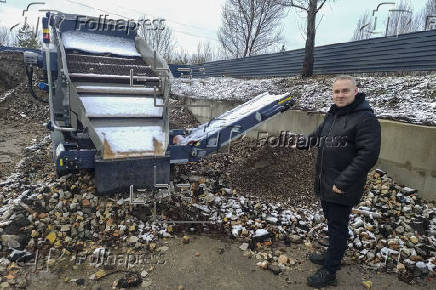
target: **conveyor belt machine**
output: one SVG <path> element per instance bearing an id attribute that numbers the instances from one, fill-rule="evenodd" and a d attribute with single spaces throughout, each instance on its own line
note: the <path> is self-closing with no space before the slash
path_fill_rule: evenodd
<path id="1" fill-rule="evenodd" d="M 150 48 L 144 39 L 137 36 L 135 31 L 118 31 L 115 21 L 107 21 L 100 30 L 90 26 L 93 21 L 83 21 L 84 16 L 80 16 L 82 25 L 77 26 L 77 15 L 48 12 L 43 20 L 43 55 L 39 56 L 32 53 L 25 53 L 25 63 L 30 66 L 37 64 L 42 67 L 47 76 L 47 81 L 38 87 L 47 89 L 49 96 L 50 120 L 49 126 L 53 143 L 53 154 L 57 173 L 61 175 L 82 168 L 94 168 L 96 187 L 98 194 L 110 194 L 128 190 L 131 185 L 144 188 L 169 183 L 171 164 L 199 161 L 202 157 L 217 151 L 221 147 L 277 114 L 286 110 L 293 104 L 289 94 L 279 95 L 262 94 L 189 132 L 184 129 L 169 130 L 168 101 L 172 76 L 165 61 Z"/>

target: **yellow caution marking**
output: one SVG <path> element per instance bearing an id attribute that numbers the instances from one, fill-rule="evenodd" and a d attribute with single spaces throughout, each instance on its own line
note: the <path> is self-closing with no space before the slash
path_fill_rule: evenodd
<path id="1" fill-rule="evenodd" d="M 63 166 L 63 160 L 64 159 L 60 158 L 59 163 L 62 168 Z"/>
<path id="2" fill-rule="evenodd" d="M 279 105 L 287 101 L 288 101 L 294 97 L 292 96 L 290 96 L 286 98 L 279 101 L 278 102 Z"/>

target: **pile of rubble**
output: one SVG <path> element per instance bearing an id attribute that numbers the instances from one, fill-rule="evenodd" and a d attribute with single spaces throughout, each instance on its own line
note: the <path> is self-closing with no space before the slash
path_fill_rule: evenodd
<path id="1" fill-rule="evenodd" d="M 6 124 L 15 123 L 26 123 L 30 121 L 42 123 L 48 121 L 49 117 L 49 113 L 48 104 L 35 100 L 29 93 L 26 82 L 22 82 L 17 86 L 5 92 L 0 99 L 0 115 Z M 38 92 L 41 96 L 45 93 Z"/>
<path id="2" fill-rule="evenodd" d="M 192 114 L 187 107 L 182 106 L 184 105 L 183 99 L 179 99 L 175 96 L 169 99 L 169 125 L 170 129 L 194 128 L 199 126 L 200 124 Z"/>
<path id="3" fill-rule="evenodd" d="M 3 205 L 0 209 L 1 254 L 0 270 L 9 284 L 18 285 L 22 283 L 20 262 L 34 259 L 35 253 L 48 255 L 52 248 L 63 254 L 62 260 L 76 261 L 79 254 L 83 256 L 91 255 L 97 251 L 108 248 L 131 253 L 153 253 L 162 254 L 169 248 L 159 244 L 162 238 L 168 238 L 180 233 L 195 231 L 218 232 L 238 240 L 245 255 L 259 260 L 258 265 L 277 274 L 301 262 L 280 252 L 274 245 L 281 244 L 286 245 L 304 243 L 311 251 L 326 233 L 325 221 L 319 207 L 310 203 L 274 202 L 264 196 L 244 195 L 226 182 L 226 172 L 221 176 L 185 175 L 182 168 L 177 169 L 174 181 L 174 195 L 164 195 L 157 207 L 158 216 L 164 223 L 155 223 L 152 217 L 153 205 L 133 205 L 128 196 L 99 197 L 94 195 L 95 190 L 92 175 L 86 171 L 56 179 L 48 157 L 50 140 L 46 138 L 25 150 L 25 157 L 11 176 L 0 184 Z M 420 200 L 413 189 L 396 184 L 383 172 L 379 170 L 370 173 L 364 199 L 353 211 L 350 226 L 349 254 L 356 261 L 374 269 L 398 272 L 400 278 L 409 283 L 417 281 L 417 277 L 434 276 L 436 267 L 436 210 L 433 204 Z M 174 225 L 167 220 L 191 220 L 210 222 L 194 226 Z M 108 273 L 100 269 L 92 278 L 104 277 Z M 52 259 L 49 265 L 57 265 L 59 261 Z M 190 184 L 188 189 L 181 184 Z"/>
<path id="4" fill-rule="evenodd" d="M 3 66 L 0 66 L 0 117 L 6 124 L 25 123 L 30 121 L 35 122 L 47 122 L 49 114 L 48 104 L 35 99 L 31 95 L 27 87 L 27 77 L 25 71 L 25 66 L 23 60 L 23 54 L 14 52 L 2 52 L 0 55 L 0 62 Z M 42 70 L 35 68 L 33 78 L 34 92 L 39 99 L 47 100 L 47 93 L 40 91 L 36 86 L 38 80 L 42 79 Z"/>
<path id="5" fill-rule="evenodd" d="M 380 271 L 397 272 L 400 279 L 408 283 L 415 283 L 419 277 L 434 276 L 436 268 L 436 209 L 433 204 L 422 201 L 416 194 L 416 190 L 398 185 L 381 170 L 376 170 L 369 174 L 365 195 L 360 204 L 354 208 L 351 217 L 349 232 L 349 257 L 371 269 Z M 308 250 L 313 250 L 322 239 L 328 233 L 321 209 L 312 205 L 290 205 L 286 203 L 267 202 L 263 199 L 252 197 L 248 198 L 229 188 L 221 188 L 220 192 L 214 194 L 210 189 L 206 178 L 200 198 L 209 203 L 198 207 L 211 219 L 223 223 L 225 231 L 242 242 L 241 248 L 246 256 L 250 256 L 260 260 L 258 265 L 277 273 L 281 272 L 298 263 L 295 259 L 290 258 L 272 247 L 276 243 L 292 244 L 304 243 Z"/>
<path id="6" fill-rule="evenodd" d="M 265 200 L 285 202 L 292 205 L 307 205 L 316 204 L 317 200 L 312 193 L 314 187 L 313 180 L 316 149 L 310 150 L 293 150 L 283 147 L 279 147 L 273 148 L 269 146 L 261 146 L 256 140 L 249 138 L 243 138 L 243 139 L 232 141 L 229 149 L 228 147 L 224 148 L 218 153 L 211 155 L 197 163 L 194 163 L 178 166 L 180 173 L 186 176 L 195 175 L 205 176 L 219 181 L 236 190 L 242 195 L 247 196 L 263 197 Z"/>
<path id="7" fill-rule="evenodd" d="M 25 76 L 26 76 L 23 58 L 23 54 L 15 52 L 0 52 L 0 63 L 2 63 L 2 66 L 0 66 L 0 95 L 4 94 L 6 91 L 15 87 L 24 80 Z"/>
<path id="8" fill-rule="evenodd" d="M 399 278 L 410 283 L 416 277 L 430 275 L 434 276 L 436 268 L 436 209 L 433 203 L 424 202 L 417 195 L 417 191 L 408 187 L 403 187 L 397 184 L 384 172 L 380 170 L 370 173 L 367 186 L 368 190 L 363 200 L 357 208 L 353 210 L 354 216 L 351 226 L 350 248 L 354 249 L 354 257 L 373 268 L 378 269 L 383 268 L 389 271 L 395 271 L 399 273 Z"/>
<path id="9" fill-rule="evenodd" d="M 94 195 L 95 189 L 92 175 L 86 171 L 76 174 L 72 174 L 56 179 L 49 156 L 51 140 L 47 137 L 25 149 L 23 160 L 17 165 L 15 172 L 7 179 L 0 182 L 1 199 L 0 220 L 1 249 L 0 271 L 5 282 L 16 287 L 25 287 L 25 266 L 31 264 L 43 269 L 47 265 L 59 268 L 59 264 L 68 261 L 78 264 L 85 261 L 102 248 L 108 248 L 127 254 L 152 253 L 160 254 L 166 250 L 156 243 L 160 237 L 169 237 L 172 230 L 170 226 L 165 224 L 154 224 L 142 218 L 143 215 L 151 212 L 148 207 L 130 205 L 128 197 L 99 197 Z M 101 272 L 97 275 L 104 276 Z"/>

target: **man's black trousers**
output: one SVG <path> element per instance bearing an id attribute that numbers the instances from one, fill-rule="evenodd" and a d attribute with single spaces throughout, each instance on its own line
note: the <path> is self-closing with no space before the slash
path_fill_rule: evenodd
<path id="1" fill-rule="evenodd" d="M 331 273 L 335 273 L 339 268 L 347 246 L 348 234 L 348 229 L 349 219 L 352 207 L 342 205 L 334 203 L 328 202 L 322 200 L 321 203 L 323 210 L 324 216 L 327 220 L 329 237 L 329 246 L 325 258 L 324 267 Z"/>

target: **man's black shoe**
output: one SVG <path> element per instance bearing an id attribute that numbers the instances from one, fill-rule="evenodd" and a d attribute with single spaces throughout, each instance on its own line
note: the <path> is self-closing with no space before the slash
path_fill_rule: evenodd
<path id="1" fill-rule="evenodd" d="M 325 255 L 325 254 L 312 253 L 309 255 L 309 259 L 312 263 L 320 265 L 324 265 Z"/>
<path id="2" fill-rule="evenodd" d="M 324 265 L 325 258 L 325 254 L 324 254 L 313 253 L 309 254 L 309 259 L 312 263 L 320 265 Z M 339 271 L 341 268 L 341 264 L 338 269 Z"/>
<path id="3" fill-rule="evenodd" d="M 307 284 L 312 287 L 317 288 L 319 288 L 329 286 L 335 286 L 337 285 L 336 274 L 331 274 L 327 269 L 323 268 L 320 268 L 316 273 L 311 276 L 310 275 L 307 279 Z"/>

